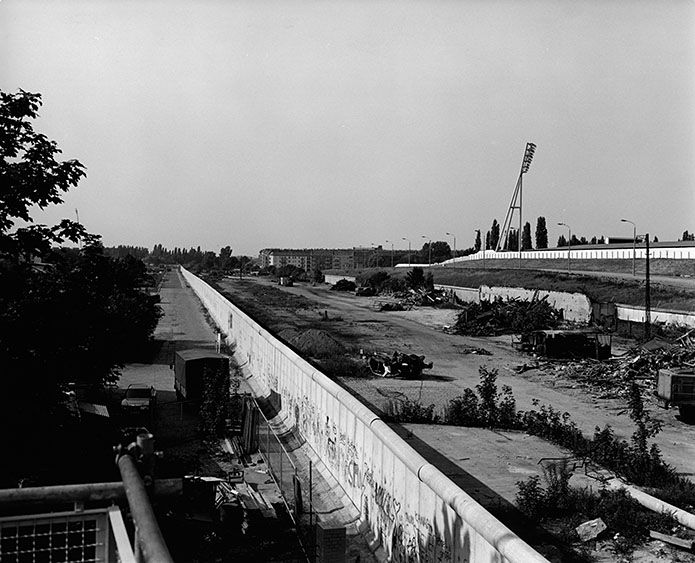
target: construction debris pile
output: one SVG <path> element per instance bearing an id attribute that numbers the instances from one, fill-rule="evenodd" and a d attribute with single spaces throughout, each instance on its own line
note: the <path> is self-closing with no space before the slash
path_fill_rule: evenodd
<path id="1" fill-rule="evenodd" d="M 621 356 L 604 361 L 588 359 L 577 361 L 550 361 L 525 363 L 513 369 L 519 374 L 532 369 L 539 369 L 544 376 L 570 380 L 583 387 L 610 395 L 625 391 L 630 383 L 634 381 L 647 393 L 651 393 L 656 388 L 656 376 L 659 369 L 688 367 L 695 368 L 695 347 L 683 341 L 680 345 L 658 338 L 656 338 L 640 346 L 633 348 Z"/>
<path id="2" fill-rule="evenodd" d="M 556 328 L 562 319 L 561 312 L 557 310 L 548 303 L 547 296 L 539 299 L 536 293 L 530 301 L 517 298 L 509 298 L 505 300 L 498 298 L 492 301 L 465 304 L 452 329 L 453 333 L 462 335 L 475 336 L 496 336 L 504 334 L 521 334 L 540 329 Z"/>
<path id="3" fill-rule="evenodd" d="M 377 308 L 380 311 L 399 311 L 410 310 L 415 306 L 423 306 L 442 307 L 454 305 L 450 292 L 442 289 L 422 288 L 418 289 L 410 289 L 406 291 L 396 292 L 392 293 L 393 301 L 378 303 Z"/>
<path id="4" fill-rule="evenodd" d="M 418 356 L 414 354 L 404 354 L 394 350 L 393 356 L 389 356 L 385 354 L 375 353 L 366 358 L 369 367 L 373 374 L 383 377 L 400 377 L 408 379 L 415 379 L 421 377 L 423 369 L 430 369 L 434 366 L 432 362 L 428 363 L 425 362 L 425 356 Z"/>

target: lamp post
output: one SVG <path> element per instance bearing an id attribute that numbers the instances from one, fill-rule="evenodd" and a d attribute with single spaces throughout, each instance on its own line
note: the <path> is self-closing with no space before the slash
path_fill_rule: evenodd
<path id="1" fill-rule="evenodd" d="M 392 244 L 391 245 L 391 268 L 395 267 L 394 266 L 394 242 L 392 241 L 387 240 L 384 242 Z"/>
<path id="2" fill-rule="evenodd" d="M 425 235 L 422 235 L 422 238 L 428 240 L 428 253 L 429 251 L 428 258 L 428 266 L 431 266 L 431 238 Z"/>
<path id="3" fill-rule="evenodd" d="M 455 265 L 456 251 L 456 238 L 455 234 L 447 232 L 446 234 L 453 237 L 453 256 L 452 267 L 456 266 Z"/>
<path id="4" fill-rule="evenodd" d="M 376 259 L 376 265 L 375 265 L 378 269 L 379 265 L 379 246 L 374 243 L 371 243 L 372 247 L 374 248 Z"/>
<path id="5" fill-rule="evenodd" d="M 411 241 L 408 239 L 404 237 L 401 239 L 408 242 L 408 264 L 410 267 L 411 263 Z"/>
<path id="6" fill-rule="evenodd" d="M 636 274 L 636 224 L 632 221 L 625 219 L 621 219 L 620 222 L 630 223 L 633 227 L 633 247 L 632 268 L 632 272 L 633 278 Z"/>
<path id="7" fill-rule="evenodd" d="M 571 256 L 570 258 L 571 252 L 571 230 L 570 226 L 565 223 L 559 221 L 558 225 L 560 226 L 564 226 L 568 228 L 568 273 L 571 273 Z"/>

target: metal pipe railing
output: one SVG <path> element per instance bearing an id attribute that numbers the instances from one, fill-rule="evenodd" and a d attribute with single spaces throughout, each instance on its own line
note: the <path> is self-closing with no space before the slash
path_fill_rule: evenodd
<path id="1" fill-rule="evenodd" d="M 162 536 L 143 481 L 139 473 L 135 462 L 131 456 L 126 454 L 119 457 L 117 463 L 123 482 L 130 510 L 135 527 L 135 533 L 134 550 L 136 554 L 136 560 L 141 561 L 159 563 L 174 563 Z"/>
<path id="2" fill-rule="evenodd" d="M 66 485 L 33 487 L 27 488 L 0 489 L 0 506 L 55 503 L 90 502 L 101 501 L 122 500 L 126 498 L 126 493 L 124 483 L 120 482 L 113 482 Z M 163 479 L 154 481 L 154 496 L 174 496 L 182 494 L 183 488 L 183 479 Z"/>

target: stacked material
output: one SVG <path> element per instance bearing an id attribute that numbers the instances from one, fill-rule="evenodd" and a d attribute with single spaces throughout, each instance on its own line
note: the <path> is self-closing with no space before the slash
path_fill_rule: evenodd
<path id="1" fill-rule="evenodd" d="M 548 329 L 557 327 L 562 319 L 561 312 L 552 307 L 547 300 L 547 296 L 539 299 L 536 293 L 530 301 L 517 298 L 504 300 L 497 298 L 492 301 L 484 301 L 466 304 L 459 315 L 452 331 L 456 334 L 472 336 L 497 336 L 503 334 L 521 334 L 540 329 Z"/>

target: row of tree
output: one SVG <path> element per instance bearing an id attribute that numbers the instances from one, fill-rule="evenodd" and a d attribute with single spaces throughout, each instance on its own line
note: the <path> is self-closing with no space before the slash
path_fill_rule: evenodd
<path id="1" fill-rule="evenodd" d="M 106 254 L 115 258 L 121 258 L 129 255 L 142 260 L 148 265 L 170 265 L 179 264 L 191 269 L 218 270 L 225 272 L 238 271 L 239 267 L 245 268 L 253 260 L 247 256 L 234 256 L 231 246 L 226 246 L 220 249 L 219 254 L 212 251 L 203 251 L 200 246 L 188 249 L 175 247 L 172 251 L 160 244 L 155 244 L 151 251 L 144 247 L 124 245 L 106 248 Z"/>
<path id="2" fill-rule="evenodd" d="M 541 249 L 548 248 L 548 235 L 546 221 L 545 217 L 541 216 L 537 218 L 535 233 L 535 249 Z M 485 250 L 496 250 L 500 242 L 501 226 L 494 218 L 490 230 L 487 231 L 485 239 Z M 519 235 L 518 230 L 510 230 L 507 236 L 500 246 L 505 250 L 519 250 Z M 527 222 L 522 226 L 521 241 L 521 250 L 529 250 L 533 248 L 531 233 L 531 224 Z M 482 242 L 479 230 L 476 235 L 474 246 L 474 251 L 476 252 L 482 249 Z"/>

